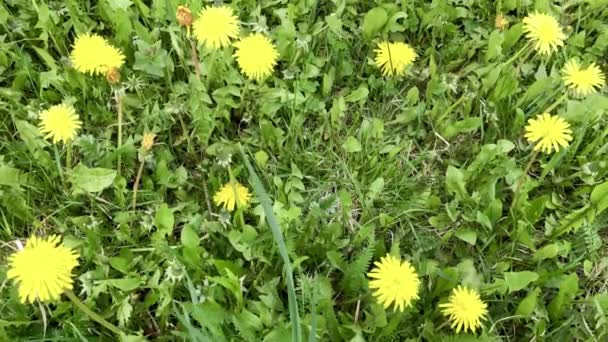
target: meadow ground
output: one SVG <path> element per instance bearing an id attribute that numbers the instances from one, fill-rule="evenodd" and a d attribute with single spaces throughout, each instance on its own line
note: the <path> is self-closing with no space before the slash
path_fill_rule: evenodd
<path id="1" fill-rule="evenodd" d="M 2 0 L 0 10 L 0 341 L 597 341 L 608 340 L 608 255 L 605 244 L 608 201 L 608 101 L 605 78 L 608 67 L 608 0 L 432 0 L 385 1 L 379 0 L 236 0 L 232 2 L 145 0 Z"/>

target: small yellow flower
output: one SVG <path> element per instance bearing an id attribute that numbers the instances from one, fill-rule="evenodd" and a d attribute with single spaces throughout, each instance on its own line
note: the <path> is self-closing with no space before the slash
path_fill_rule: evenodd
<path id="1" fill-rule="evenodd" d="M 33 303 L 36 299 L 44 302 L 58 299 L 63 292 L 72 289 L 71 271 L 78 265 L 78 253 L 60 244 L 60 237 L 54 235 L 47 238 L 32 236 L 27 240 L 25 248 L 15 253 L 8 258 L 9 268 L 7 275 L 7 279 L 14 279 L 18 285 L 19 301 Z"/>
<path id="2" fill-rule="evenodd" d="M 156 134 L 152 133 L 145 133 L 142 138 L 141 145 L 142 149 L 147 152 L 152 148 L 154 144 L 154 140 L 156 136 Z"/>
<path id="3" fill-rule="evenodd" d="M 75 138 L 78 130 L 81 127 L 82 123 L 79 119 L 73 107 L 64 104 L 60 104 L 50 107 L 49 109 L 45 110 L 40 113 L 40 121 L 39 128 L 41 133 L 45 135 L 44 138 L 51 138 L 54 144 L 60 141 L 67 142 Z"/>
<path id="4" fill-rule="evenodd" d="M 181 5 L 177 7 L 176 14 L 176 18 L 180 26 L 189 27 L 192 25 L 193 18 L 190 10 L 187 6 Z"/>
<path id="5" fill-rule="evenodd" d="M 562 78 L 565 84 L 579 96 L 585 96 L 597 92 L 597 88 L 601 88 L 605 83 L 605 78 L 599 67 L 595 63 L 591 63 L 587 68 L 582 68 L 580 64 L 574 59 L 570 59 L 565 65 L 562 70 L 563 76 Z"/>
<path id="6" fill-rule="evenodd" d="M 506 18 L 502 13 L 499 13 L 495 18 L 495 25 L 496 29 L 501 30 L 501 31 L 505 29 L 508 26 L 509 22 Z"/>
<path id="7" fill-rule="evenodd" d="M 241 70 L 248 78 L 252 79 L 261 80 L 270 75 L 277 61 L 279 55 L 274 45 L 270 39 L 259 33 L 255 33 L 235 43 L 236 50 L 234 55 Z"/>
<path id="8" fill-rule="evenodd" d="M 119 69 L 124 63 L 125 57 L 122 52 L 114 47 L 102 37 L 96 34 L 90 34 L 88 33 L 77 37 L 71 53 L 71 61 L 77 71 L 93 75 L 106 75 L 110 69 Z"/>
<path id="9" fill-rule="evenodd" d="M 215 194 L 213 199 L 216 205 L 225 207 L 229 211 L 233 211 L 237 207 L 244 207 L 248 205 L 251 198 L 251 194 L 247 188 L 237 182 L 233 183 L 232 182 L 228 182 Z"/>
<path id="10" fill-rule="evenodd" d="M 374 289 L 374 295 L 381 304 L 388 309 L 394 302 L 394 308 L 399 311 L 403 311 L 404 309 L 413 305 L 413 301 L 419 299 L 418 292 L 420 281 L 418 275 L 410 262 L 406 261 L 401 262 L 399 258 L 389 255 L 382 258 L 380 262 L 375 262 L 375 267 L 367 275 L 374 280 L 369 281 L 369 287 Z"/>
<path id="11" fill-rule="evenodd" d="M 561 28 L 557 20 L 552 16 L 536 12 L 529 15 L 523 19 L 523 28 L 526 34 L 526 37 L 532 42 L 535 49 L 541 54 L 548 55 L 557 50 L 558 46 L 563 46 L 566 37 Z"/>
<path id="12" fill-rule="evenodd" d="M 558 116 L 553 116 L 547 113 L 543 113 L 532 119 L 528 120 L 528 124 L 525 128 L 525 136 L 530 143 L 536 143 L 534 150 L 540 150 L 548 154 L 555 150 L 555 153 L 559 151 L 561 147 L 567 147 L 572 139 L 572 132 L 569 128 L 570 124 Z"/>
<path id="13" fill-rule="evenodd" d="M 487 313 L 487 304 L 482 301 L 477 291 L 459 286 L 451 292 L 448 303 L 440 304 L 439 307 L 443 308 L 442 312 L 451 322 L 451 328 L 456 330 L 458 334 L 461 330 L 466 333 L 469 329 L 474 333 L 481 325 L 481 321 L 486 319 Z"/>
<path id="14" fill-rule="evenodd" d="M 408 44 L 401 42 L 381 42 L 375 50 L 376 54 L 375 63 L 378 68 L 380 68 L 384 76 L 401 75 L 405 74 L 406 68 L 416 60 L 417 55 L 414 49 Z"/>
<path id="15" fill-rule="evenodd" d="M 230 40 L 238 37 L 240 31 L 238 18 L 234 14 L 233 10 L 229 7 L 225 6 L 209 7 L 203 9 L 194 23 L 194 35 L 199 42 L 203 43 L 206 48 L 211 49 L 215 49 L 222 48 L 230 44 Z"/>

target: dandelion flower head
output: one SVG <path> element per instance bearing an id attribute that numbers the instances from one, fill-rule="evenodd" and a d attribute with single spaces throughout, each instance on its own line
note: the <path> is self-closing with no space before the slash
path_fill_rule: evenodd
<path id="1" fill-rule="evenodd" d="M 114 47 L 107 41 L 99 35 L 87 33 L 77 37 L 71 53 L 71 60 L 74 68 L 80 72 L 93 75 L 105 75 L 111 70 L 120 68 L 124 63 L 125 57 L 121 51 Z"/>
<path id="2" fill-rule="evenodd" d="M 46 139 L 50 138 L 54 144 L 61 141 L 66 142 L 73 140 L 76 136 L 78 130 L 82 124 L 77 115 L 73 107 L 63 104 L 59 104 L 41 112 L 40 117 L 39 129 Z"/>
<path id="3" fill-rule="evenodd" d="M 271 40 L 265 36 L 259 33 L 255 33 L 235 43 L 236 51 L 234 55 L 241 70 L 248 78 L 252 79 L 261 80 L 270 75 L 277 61 L 279 55 L 277 50 Z"/>
<path id="4" fill-rule="evenodd" d="M 240 31 L 238 18 L 234 14 L 233 10 L 229 7 L 225 6 L 207 7 L 201 11 L 199 17 L 194 21 L 193 30 L 196 39 L 209 49 L 215 49 L 222 48 L 230 44 L 230 40 L 238 37 Z"/>
<path id="5" fill-rule="evenodd" d="M 523 28 L 527 38 L 532 42 L 535 49 L 541 54 L 548 55 L 557 50 L 558 46 L 563 46 L 566 37 L 561 28 L 557 20 L 553 17 L 549 15 L 536 12 L 529 15 L 523 19 Z"/>
<path id="6" fill-rule="evenodd" d="M 368 273 L 368 277 L 372 278 L 369 283 L 369 287 L 373 290 L 373 294 L 377 299 L 385 308 L 389 308 L 393 303 L 396 310 L 401 311 L 408 307 L 412 306 L 414 300 L 419 299 L 418 292 L 420 281 L 418 275 L 410 262 L 406 261 L 401 262 L 399 258 L 389 255 L 380 259 L 380 262 L 375 262 L 375 267 Z"/>
<path id="7" fill-rule="evenodd" d="M 248 205 L 251 198 L 251 194 L 247 188 L 237 182 L 227 182 L 221 189 L 215 193 L 213 199 L 216 205 L 225 207 L 229 211 L 234 211 L 235 207 L 244 207 Z"/>
<path id="8" fill-rule="evenodd" d="M 78 253 L 60 244 L 60 237 L 54 235 L 47 238 L 32 236 L 27 240 L 25 248 L 15 253 L 8 258 L 9 268 L 7 275 L 8 279 L 13 279 L 17 283 L 20 301 L 32 303 L 36 300 L 44 302 L 58 299 L 63 292 L 72 289 L 72 269 L 78 265 Z"/>
<path id="9" fill-rule="evenodd" d="M 408 44 L 401 42 L 381 42 L 375 50 L 376 54 L 375 61 L 376 66 L 381 69 L 383 75 L 388 76 L 405 74 L 406 68 L 415 61 L 417 57 L 415 50 Z"/>
<path id="10" fill-rule="evenodd" d="M 567 87 L 571 89 L 579 96 L 585 96 L 597 92 L 597 89 L 605 85 L 605 78 L 599 67 L 595 63 L 591 63 L 587 68 L 582 68 L 580 64 L 574 59 L 570 59 L 565 65 L 562 71 L 562 78 Z"/>
<path id="11" fill-rule="evenodd" d="M 572 139 L 572 132 L 570 129 L 570 124 L 558 116 L 553 116 L 547 113 L 543 113 L 534 118 L 528 120 L 528 124 L 525 128 L 525 136 L 530 143 L 535 143 L 534 151 L 540 150 L 548 154 L 555 150 L 555 153 L 559 151 L 561 147 L 567 147 Z"/>
<path id="12" fill-rule="evenodd" d="M 442 308 L 442 312 L 451 322 L 451 328 L 456 330 L 458 334 L 461 330 L 466 333 L 469 330 L 474 333 L 481 325 L 481 321 L 486 319 L 487 313 L 487 304 L 482 301 L 477 291 L 460 286 L 453 290 L 449 298 L 448 303 L 440 304 L 439 307 Z"/>

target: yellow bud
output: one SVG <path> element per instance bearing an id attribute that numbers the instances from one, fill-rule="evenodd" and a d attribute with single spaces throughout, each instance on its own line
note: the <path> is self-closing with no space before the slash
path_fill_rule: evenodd
<path id="1" fill-rule="evenodd" d="M 176 16 L 178 22 L 180 26 L 190 27 L 192 23 L 193 19 L 190 9 L 186 6 L 181 5 L 177 7 Z"/>
<path id="2" fill-rule="evenodd" d="M 507 27 L 509 23 L 505 16 L 501 13 L 500 13 L 496 16 L 495 21 L 495 27 L 500 30 L 502 31 L 503 30 Z"/>
<path id="3" fill-rule="evenodd" d="M 151 149 L 154 144 L 154 140 L 156 136 L 156 134 L 152 133 L 147 133 L 143 135 L 143 136 L 141 144 L 142 149 L 147 152 L 148 151 Z"/>

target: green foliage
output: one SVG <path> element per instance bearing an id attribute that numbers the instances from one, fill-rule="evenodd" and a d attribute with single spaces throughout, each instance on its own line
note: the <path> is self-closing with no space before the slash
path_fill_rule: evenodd
<path id="1" fill-rule="evenodd" d="M 527 341 L 531 340 L 598 341 L 608 340 L 608 256 L 605 242 L 608 224 L 607 90 L 582 98 L 566 92 L 559 69 L 573 56 L 608 73 L 608 4 L 604 1 L 486 1 L 236 0 L 229 3 L 241 23 L 241 36 L 260 31 L 272 39 L 280 56 L 271 76 L 260 82 L 245 79 L 233 57 L 234 47 L 213 51 L 192 44 L 194 38 L 174 20 L 178 0 L 39 1 L 7 0 L 0 2 L 0 269 L 0 341 L 60 340 L 157 341 Z M 72 290 L 86 306 L 125 332 L 120 338 L 84 315 L 66 298 L 40 306 L 20 304 L 16 284 L 7 278 L 9 256 L 32 234 L 59 234 L 80 256 Z M 370 292 L 367 275 L 376 260 L 389 253 L 411 261 L 421 278 L 420 298 L 403 313 L 382 307 Z M 109 85 L 104 77 L 79 74 L 68 59 L 77 34 L 98 32 L 126 55 L 119 84 Z M 488 306 L 488 316 L 476 334 L 455 334 L 438 308 L 458 284 L 476 288 Z M 571 124 L 573 139 L 569 147 L 551 155 L 539 154 L 526 170 L 534 151 L 524 136 L 526 121 L 549 108 Z M 527 42 L 521 20 L 534 10 L 555 15 L 567 36 L 564 46 L 547 58 L 523 49 Z M 72 104 L 84 124 L 71 145 L 52 145 L 38 130 L 40 111 L 60 102 Z M 383 77 L 374 62 L 376 45 L 384 40 L 410 43 L 419 56 L 403 77 Z M 251 203 L 230 213 L 213 202 L 215 191 L 233 179 L 251 191 Z M 117 146 L 116 92 L 122 94 L 123 146 Z M 155 144 L 147 153 L 141 147 L 144 133 L 156 133 Z M 215 2 L 186 1 L 196 19 L 202 7 Z M 499 12 L 509 21 L 504 29 L 494 26 Z"/>

